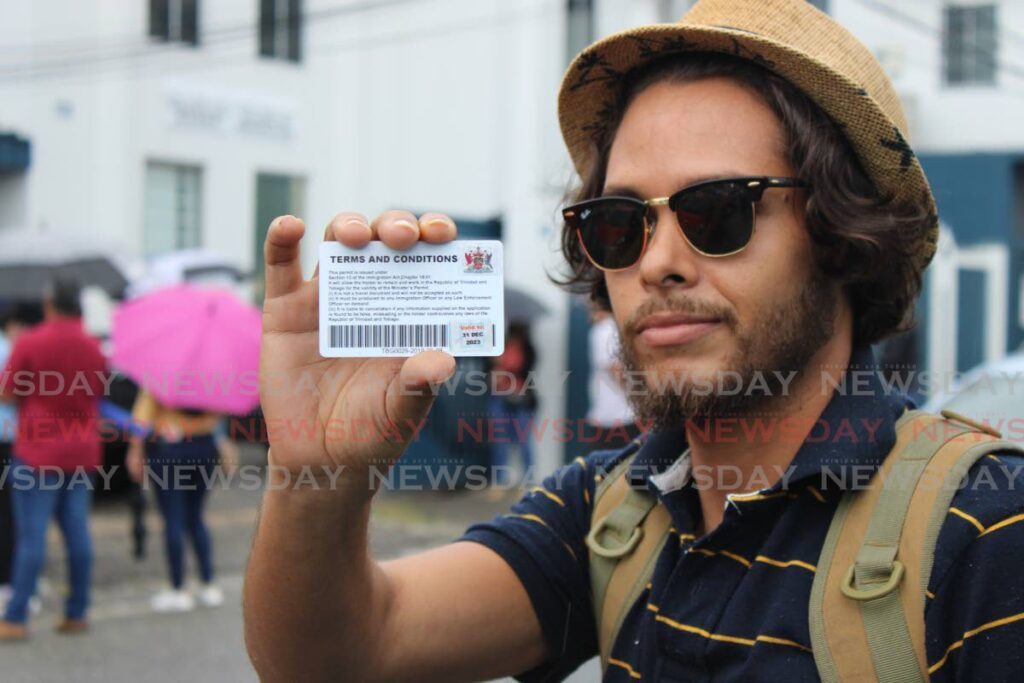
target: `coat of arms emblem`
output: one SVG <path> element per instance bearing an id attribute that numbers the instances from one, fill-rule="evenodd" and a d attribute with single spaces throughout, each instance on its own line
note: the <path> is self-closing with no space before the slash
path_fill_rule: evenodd
<path id="1" fill-rule="evenodd" d="M 477 246 L 475 249 L 464 252 L 465 262 L 464 272 L 471 273 L 488 273 L 493 272 L 493 266 L 491 265 L 492 253 Z"/>

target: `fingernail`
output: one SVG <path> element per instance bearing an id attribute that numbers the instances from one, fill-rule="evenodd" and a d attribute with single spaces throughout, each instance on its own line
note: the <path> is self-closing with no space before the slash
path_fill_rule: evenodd
<path id="1" fill-rule="evenodd" d="M 455 227 L 451 220 L 439 218 L 434 218 L 426 223 L 431 226 L 436 225 L 447 227 Z"/>
<path id="2" fill-rule="evenodd" d="M 398 219 L 393 221 L 393 225 L 407 228 L 417 233 L 417 235 L 419 231 L 417 226 L 411 222 L 405 219 Z"/>
<path id="3" fill-rule="evenodd" d="M 344 226 L 353 225 L 357 225 L 366 229 L 369 230 L 370 226 L 365 222 L 359 219 L 354 218 L 347 220 L 344 224 Z"/>

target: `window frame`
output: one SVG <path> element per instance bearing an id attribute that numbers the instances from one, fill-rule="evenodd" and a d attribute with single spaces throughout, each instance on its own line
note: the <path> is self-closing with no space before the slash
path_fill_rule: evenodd
<path id="1" fill-rule="evenodd" d="M 298 63 L 303 62 L 304 21 L 303 0 L 258 0 L 259 24 L 257 54 L 261 58 Z"/>
<path id="2" fill-rule="evenodd" d="M 969 87 L 994 87 L 998 85 L 999 21 L 997 4 L 990 2 L 983 4 L 946 3 L 943 8 L 942 55 L 942 85 L 952 88 Z M 987 44 L 991 44 L 991 50 L 986 49 Z"/>
<path id="3" fill-rule="evenodd" d="M 149 11 L 148 34 L 151 38 L 164 42 L 181 42 L 196 48 L 200 42 L 200 15 L 199 0 L 149 0 Z"/>
<path id="4" fill-rule="evenodd" d="M 204 197 L 204 181 L 205 173 L 202 164 L 154 158 L 145 160 L 143 184 L 144 195 L 143 208 L 143 253 L 153 255 L 178 250 L 203 247 L 204 238 L 203 221 Z M 168 171 L 172 173 L 170 229 L 173 233 L 169 241 L 169 246 L 163 246 L 169 240 L 158 240 L 151 237 L 154 229 L 166 227 L 154 224 L 151 219 L 153 212 L 151 189 L 151 174 L 155 171 Z M 194 189 L 194 195 L 188 196 L 189 191 Z"/>

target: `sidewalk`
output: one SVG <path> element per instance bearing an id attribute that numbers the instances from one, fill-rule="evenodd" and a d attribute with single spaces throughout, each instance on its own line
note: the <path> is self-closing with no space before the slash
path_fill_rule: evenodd
<path id="1" fill-rule="evenodd" d="M 54 635 L 52 625 L 61 610 L 66 572 L 63 547 L 55 524 L 50 531 L 47 566 L 41 584 L 42 612 L 32 620 L 33 638 L 27 643 L 2 646 L 3 681 L 124 681 L 144 679 L 149 683 L 255 681 L 242 638 L 241 589 L 261 492 L 235 487 L 211 491 L 207 517 L 214 543 L 214 558 L 218 579 L 226 594 L 225 606 L 179 614 L 156 614 L 149 607 L 149 597 L 167 584 L 159 514 L 151 502 L 146 518 L 149 535 L 146 557 L 140 562 L 133 559 L 127 498 L 100 498 L 95 503 L 91 520 L 95 554 L 90 633 L 75 638 Z M 471 524 L 506 512 L 519 495 L 509 490 L 503 500 L 495 500 L 485 491 L 434 492 L 424 491 L 399 492 L 383 490 L 376 496 L 370 531 L 371 550 L 381 560 L 415 553 L 453 541 Z M 244 454 L 243 463 L 260 463 L 261 453 L 253 450 Z M 572 677 L 574 683 L 596 679 L 599 674 L 585 668 L 588 673 Z M 187 576 L 194 577 L 194 564 L 188 555 Z"/>

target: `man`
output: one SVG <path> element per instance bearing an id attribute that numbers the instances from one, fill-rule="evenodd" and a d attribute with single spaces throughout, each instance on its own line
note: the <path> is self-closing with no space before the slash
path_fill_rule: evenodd
<path id="1" fill-rule="evenodd" d="M 304 467 L 346 467 L 334 486 L 266 491 L 245 586 L 246 635 L 251 659 L 264 680 L 459 681 L 518 675 L 521 680 L 559 680 L 598 652 L 586 543 L 597 484 L 616 463 L 635 453 L 640 482 L 672 516 L 672 536 L 658 555 L 652 578 L 629 608 L 608 660 L 604 680 L 817 680 L 818 672 L 808 633 L 808 605 L 819 553 L 838 502 L 851 483 L 824 486 L 824 471 L 877 470 L 894 446 L 894 423 L 909 403 L 873 381 L 870 344 L 905 326 L 936 239 L 934 204 L 921 168 L 904 140 L 904 121 L 891 86 L 871 54 L 836 23 L 801 0 L 701 0 L 678 25 L 642 28 L 611 37 L 587 49 L 568 70 L 559 102 L 562 131 L 583 181 L 579 203 L 567 209 L 564 248 L 575 278 L 611 309 L 622 331 L 624 369 L 651 390 L 633 405 L 656 428 L 625 450 L 597 452 L 562 469 L 513 507 L 513 514 L 471 528 L 460 543 L 380 564 L 367 553 L 368 470 L 392 464 L 405 449 L 402 437 L 352 445 L 318 432 L 301 439 L 271 439 L 272 485 Z M 1024 532 L 1019 473 L 1019 456 L 979 460 L 942 521 L 927 596 L 927 670 L 932 680 L 1009 680 L 1024 642 Z M 387 433 L 427 413 L 429 389 L 452 373 L 453 360 L 437 351 L 406 359 L 334 360 L 317 355 L 316 281 L 303 281 L 298 260 L 302 221 L 284 216 L 272 223 L 266 244 L 267 292 L 261 371 L 280 388 L 282 379 L 316 381 L 317 393 L 264 392 L 263 408 L 268 420 L 371 420 Z M 372 221 L 344 212 L 331 221 L 325 236 L 355 247 L 377 238 L 394 249 L 453 239 L 456 229 L 445 216 L 391 211 Z M 855 370 L 868 371 L 859 391 L 836 389 Z M 995 487 L 979 492 L 976 481 L 989 476 Z"/>
<path id="2" fill-rule="evenodd" d="M 18 337 L 0 380 L 0 398 L 16 401 L 19 411 L 18 429 L 13 448 L 13 466 L 9 474 L 17 540 L 12 573 L 12 594 L 0 623 L 0 640 L 23 640 L 28 637 L 28 607 L 44 565 L 47 527 L 51 518 L 56 517 L 63 534 L 68 557 L 70 588 L 62 619 L 56 624 L 57 633 L 72 634 L 87 630 L 92 551 L 88 522 L 92 490 L 91 474 L 101 463 L 101 446 L 97 429 L 98 405 L 103 392 L 106 363 L 96 340 L 87 336 L 82 328 L 79 287 L 72 280 L 56 280 L 44 297 L 44 323 Z"/>

